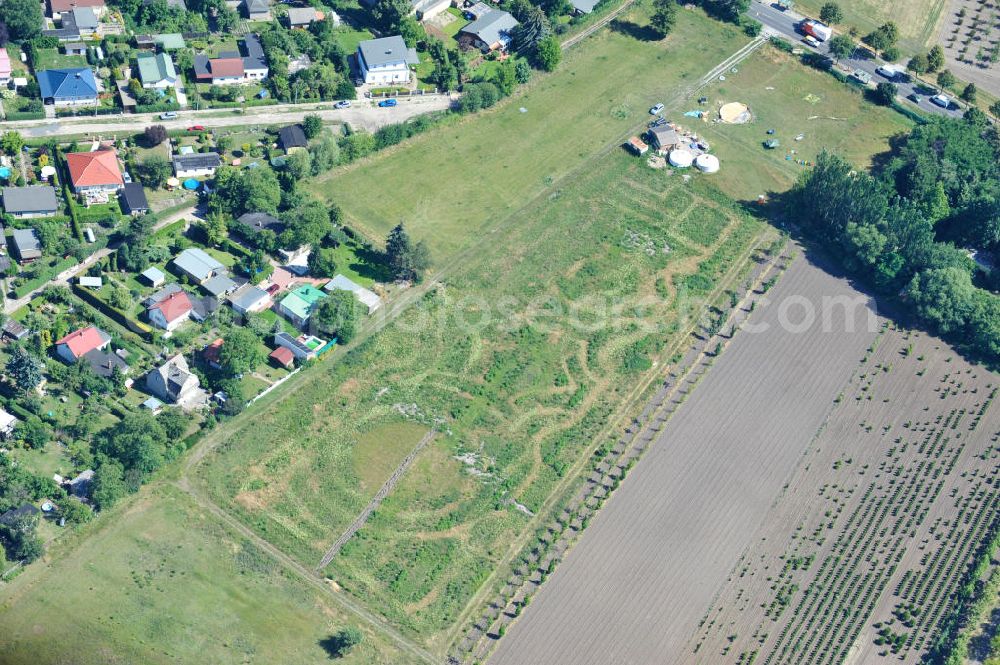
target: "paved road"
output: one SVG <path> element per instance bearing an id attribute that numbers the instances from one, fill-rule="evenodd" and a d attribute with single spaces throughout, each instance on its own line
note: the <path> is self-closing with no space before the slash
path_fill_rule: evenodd
<path id="1" fill-rule="evenodd" d="M 755 0 L 749 12 L 752 16 L 763 23 L 766 28 L 791 41 L 801 48 L 816 51 L 825 54 L 829 52 L 828 43 L 821 43 L 818 49 L 814 49 L 801 41 L 804 35 L 797 30 L 797 25 L 803 20 L 803 16 L 793 11 L 782 11 L 769 2 Z M 898 86 L 900 102 L 916 107 L 925 113 L 960 117 L 965 110 L 955 102 L 950 110 L 945 110 L 931 103 L 928 98 L 936 93 L 916 92 L 916 87 L 924 88 L 924 84 L 908 80 L 892 81 Z M 862 57 L 863 51 L 859 49 L 854 57 L 844 60 L 840 63 L 851 70 L 860 69 L 871 75 L 873 84 L 887 79 L 876 73 L 876 68 L 884 63 L 880 60 Z M 918 94 L 921 98 L 920 104 L 914 104 L 908 97 L 912 94 Z"/>
<path id="2" fill-rule="evenodd" d="M 176 120 L 160 120 L 158 114 L 135 114 L 89 118 L 65 118 L 54 121 L 48 120 L 17 121 L 4 123 L 5 128 L 19 130 L 25 137 L 38 138 L 64 135 L 134 133 L 140 128 L 152 124 L 161 124 L 170 129 L 182 129 L 197 124 L 213 127 L 280 124 L 300 121 L 307 113 L 319 114 L 324 120 L 349 123 L 353 126 L 373 131 L 387 124 L 398 123 L 422 114 L 448 108 L 454 99 L 447 95 L 428 95 L 422 97 L 400 98 L 398 106 L 391 108 L 379 108 L 371 100 L 355 100 L 349 109 L 334 110 L 331 103 L 294 105 L 290 104 L 248 108 L 239 113 L 216 110 L 180 111 Z"/>
<path id="3" fill-rule="evenodd" d="M 19 299 L 5 299 L 3 309 L 5 314 L 9 315 L 18 309 L 24 306 L 33 298 L 50 286 L 68 286 L 72 279 L 100 260 L 109 255 L 119 247 L 119 243 L 101 249 L 88 256 L 82 261 L 64 271 Z M 188 217 L 201 217 L 205 211 L 203 207 L 193 205 L 179 210 L 172 214 L 158 221 L 153 228 L 154 232 L 180 219 Z"/>

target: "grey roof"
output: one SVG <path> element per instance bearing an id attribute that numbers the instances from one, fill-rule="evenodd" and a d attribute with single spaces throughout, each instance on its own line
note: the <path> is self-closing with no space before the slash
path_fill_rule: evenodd
<path id="1" fill-rule="evenodd" d="M 270 6 L 267 0 L 243 0 L 248 14 L 269 12 Z"/>
<path id="2" fill-rule="evenodd" d="M 680 137 L 678 133 L 674 128 L 664 125 L 650 128 L 649 134 L 656 140 L 659 145 L 664 146 L 677 145 L 680 141 Z"/>
<path id="3" fill-rule="evenodd" d="M 301 342 L 295 336 L 283 331 L 275 334 L 275 344 L 279 346 L 283 346 L 293 351 L 298 350 L 298 355 L 306 357 L 315 355 L 316 352 Z"/>
<path id="4" fill-rule="evenodd" d="M 387 37 L 361 41 L 358 46 L 358 51 L 368 68 L 400 62 L 404 62 L 408 64 L 418 64 L 419 60 L 415 49 L 408 49 L 402 37 L 398 35 Z"/>
<path id="5" fill-rule="evenodd" d="M 0 515 L 0 524 L 8 525 L 21 518 L 28 517 L 38 514 L 40 512 L 37 507 L 29 503 L 26 503 L 17 508 L 9 510 Z"/>
<path id="6" fill-rule="evenodd" d="M 76 50 L 81 50 L 85 51 L 87 47 L 84 43 L 80 42 L 69 42 L 64 45 L 65 51 Z"/>
<path id="7" fill-rule="evenodd" d="M 99 23 L 97 15 L 92 7 L 75 7 L 72 11 L 72 15 L 76 25 L 80 29 L 94 30 L 98 27 Z"/>
<path id="8" fill-rule="evenodd" d="M 338 274 L 323 287 L 325 291 L 341 290 L 348 291 L 354 294 L 359 301 L 368 307 L 369 311 L 376 309 L 381 305 L 381 299 L 376 293 L 354 282 L 342 274 Z"/>
<path id="9" fill-rule="evenodd" d="M 574 9 L 584 14 L 589 13 L 602 1 L 600 0 L 569 0 Z"/>
<path id="10" fill-rule="evenodd" d="M 142 276 L 152 283 L 156 283 L 165 280 L 166 276 L 159 268 L 152 266 L 141 272 Z"/>
<path id="11" fill-rule="evenodd" d="M 256 286 L 249 285 L 244 289 L 234 294 L 230 301 L 234 308 L 245 311 L 252 308 L 263 299 L 268 298 L 269 294 L 264 290 Z"/>
<path id="12" fill-rule="evenodd" d="M 316 19 L 317 10 L 312 7 L 292 7 L 288 9 L 288 18 L 290 25 L 294 26 L 303 25 L 307 25 Z"/>
<path id="13" fill-rule="evenodd" d="M 172 158 L 175 171 L 212 168 L 218 168 L 221 164 L 221 160 L 219 154 L 215 152 L 207 152 L 205 153 L 192 153 L 184 155 L 176 155 Z"/>
<path id="14" fill-rule="evenodd" d="M 147 308 L 149 308 L 158 303 L 164 300 L 172 294 L 183 290 L 181 286 L 175 282 L 167 285 L 144 300 L 142 304 Z"/>
<path id="15" fill-rule="evenodd" d="M 473 35 L 488 45 L 509 40 L 509 32 L 520 23 L 508 12 L 499 9 L 488 12 L 463 28 L 460 32 Z"/>
<path id="16" fill-rule="evenodd" d="M 115 368 L 119 369 L 122 373 L 126 373 L 129 369 L 127 362 L 116 354 L 97 349 L 84 353 L 83 357 L 97 375 L 106 378 L 110 378 L 113 374 Z"/>
<path id="17" fill-rule="evenodd" d="M 28 334 L 29 330 L 21 323 L 14 319 L 9 319 L 2 325 L 2 332 L 7 335 L 15 339 L 20 339 Z"/>
<path id="18" fill-rule="evenodd" d="M 121 202 L 126 213 L 139 212 L 149 210 L 149 205 L 144 190 L 141 184 L 137 182 L 133 182 L 125 184 L 119 195 Z"/>
<path id="19" fill-rule="evenodd" d="M 245 56 L 242 58 L 245 71 L 246 69 L 268 69 L 267 60 L 263 48 L 257 35 L 252 33 L 247 33 L 243 39 L 243 49 Z"/>
<path id="20" fill-rule="evenodd" d="M 26 258 L 25 254 L 33 254 L 40 255 L 41 251 L 41 243 L 34 229 L 14 229 L 12 237 L 12 242 L 15 251 L 21 258 Z"/>
<path id="21" fill-rule="evenodd" d="M 44 185 L 40 186 L 12 187 L 4 187 L 2 191 L 4 210 L 9 213 L 54 212 L 58 209 L 54 187 Z"/>
<path id="22" fill-rule="evenodd" d="M 214 273 L 226 269 L 223 264 L 200 248 L 189 248 L 184 250 L 174 258 L 173 262 L 176 267 L 199 280 L 205 280 L 211 277 Z"/>
<path id="23" fill-rule="evenodd" d="M 308 147 L 308 142 L 301 125 L 297 124 L 282 127 L 279 131 L 278 136 L 279 143 L 284 150 L 296 147 Z"/>
<path id="24" fill-rule="evenodd" d="M 95 473 L 92 469 L 87 469 L 74 478 L 70 481 L 71 491 L 72 494 L 79 497 L 83 497 L 87 496 Z"/>
<path id="25" fill-rule="evenodd" d="M 238 284 L 226 275 L 217 275 L 204 282 L 201 287 L 211 295 L 217 297 L 225 295 L 233 291 L 238 288 Z"/>
<path id="26" fill-rule="evenodd" d="M 237 220 L 243 226 L 256 230 L 270 229 L 276 233 L 280 233 L 284 228 L 284 223 L 275 217 L 267 213 L 259 212 L 253 213 L 246 213 L 240 216 Z"/>

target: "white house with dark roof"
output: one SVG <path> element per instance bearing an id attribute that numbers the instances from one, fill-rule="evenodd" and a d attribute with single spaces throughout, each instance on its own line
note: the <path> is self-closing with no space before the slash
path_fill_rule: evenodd
<path id="1" fill-rule="evenodd" d="M 492 9 L 461 29 L 458 34 L 460 39 L 467 39 L 475 46 L 485 53 L 496 50 L 505 51 L 510 44 L 511 32 L 519 23 L 510 13 L 497 9 Z"/>
<path id="2" fill-rule="evenodd" d="M 409 82 L 411 74 L 410 66 L 420 63 L 415 49 L 408 48 L 401 36 L 395 35 L 388 37 L 361 41 L 358 46 L 356 54 L 357 62 L 361 77 L 366 84 L 388 84 Z"/>
<path id="3" fill-rule="evenodd" d="M 206 152 L 202 153 L 179 154 L 172 157 L 173 168 L 176 178 L 192 178 L 213 176 L 221 164 L 221 159 L 219 154 L 215 152 Z"/>

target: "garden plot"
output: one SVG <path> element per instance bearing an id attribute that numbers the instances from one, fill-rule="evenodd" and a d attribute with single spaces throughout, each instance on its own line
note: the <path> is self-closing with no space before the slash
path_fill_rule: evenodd
<path id="1" fill-rule="evenodd" d="M 835 406 L 745 554 L 741 557 L 680 662 L 761 663 L 919 662 L 952 608 L 953 595 L 978 548 L 995 525 L 999 499 L 997 483 L 1000 412 L 993 403 L 999 376 L 965 361 L 937 339 L 888 325 L 854 370 L 855 375 L 835 400 Z"/>
<path id="2" fill-rule="evenodd" d="M 944 48 L 948 67 L 960 80 L 973 83 L 996 96 L 1000 96 L 1000 11 L 995 2 L 984 0 L 948 0 L 948 8 L 940 29 L 939 40 Z"/>
<path id="3" fill-rule="evenodd" d="M 547 498 L 571 478 L 598 436 L 677 337 L 683 337 L 676 291 L 683 287 L 696 303 L 714 296 L 746 263 L 748 248 L 764 229 L 712 191 L 656 171 L 616 150 L 581 178 L 504 226 L 503 251 L 481 253 L 392 325 L 294 394 L 260 411 L 207 459 L 198 472 L 211 495 L 264 537 L 312 567 L 382 484 L 373 473 L 363 480 L 358 455 L 369 456 L 375 430 L 397 431 L 400 421 L 436 428 L 439 432 L 366 524 L 324 571 L 339 585 L 433 647 L 445 649 L 441 632 L 449 628 L 493 568 L 524 531 L 531 515 L 545 508 Z M 704 207 L 717 212 L 704 223 L 717 232 L 713 240 L 702 230 L 694 242 L 687 216 Z M 621 304 L 612 321 L 593 311 L 593 298 Z M 653 332 L 643 328 L 639 310 L 630 306 L 642 298 L 643 315 L 666 324 Z M 380 463 L 384 476 L 399 463 Z M 409 448 L 392 446 L 400 458 Z"/>
<path id="4" fill-rule="evenodd" d="M 867 309 L 862 305 L 852 318 L 857 333 L 825 332 L 819 323 L 798 334 L 779 325 L 782 301 L 805 297 L 819 310 L 823 297 L 860 296 L 846 280 L 833 277 L 804 259 L 798 259 L 768 295 L 773 304 L 757 308 L 747 325 L 770 327 L 766 333 L 737 332 L 730 345 L 689 396 L 582 535 L 500 643 L 490 663 L 595 664 L 613 662 L 678 662 L 687 652 L 686 643 L 735 562 L 748 545 L 829 410 L 833 399 L 852 373 L 851 359 L 859 358 L 877 334 L 866 330 Z"/>

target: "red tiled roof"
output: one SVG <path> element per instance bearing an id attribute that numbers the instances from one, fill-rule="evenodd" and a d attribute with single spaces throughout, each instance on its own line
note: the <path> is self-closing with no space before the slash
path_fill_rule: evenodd
<path id="1" fill-rule="evenodd" d="M 284 366 L 288 366 L 293 362 L 294 358 L 292 351 L 284 347 L 278 347 L 268 356 Z"/>
<path id="2" fill-rule="evenodd" d="M 221 338 L 217 338 L 203 350 L 203 356 L 206 362 L 219 364 L 221 348 L 224 340 Z"/>
<path id="3" fill-rule="evenodd" d="M 114 150 L 99 150 L 94 152 L 76 153 L 69 153 L 65 155 L 70 174 L 72 184 L 77 187 L 104 185 L 123 185 L 124 181 L 118 164 L 117 155 Z"/>
<path id="4" fill-rule="evenodd" d="M 157 309 L 161 311 L 166 321 L 169 323 L 188 314 L 192 309 L 192 304 L 186 292 L 178 291 L 152 306 L 150 310 Z"/>
<path id="5" fill-rule="evenodd" d="M 61 345 L 65 344 L 69 349 L 75 358 L 79 358 L 89 352 L 99 348 L 105 344 L 106 340 L 95 326 L 90 326 L 70 333 L 58 341 L 56 345 Z"/>
<path id="6" fill-rule="evenodd" d="M 244 67 L 242 58 L 215 58 L 210 60 L 210 69 L 213 77 L 242 77 L 244 74 Z"/>
<path id="7" fill-rule="evenodd" d="M 99 8 L 105 6 L 105 0 L 49 0 L 50 12 L 59 13 L 70 11 L 76 7 L 86 7 Z"/>

